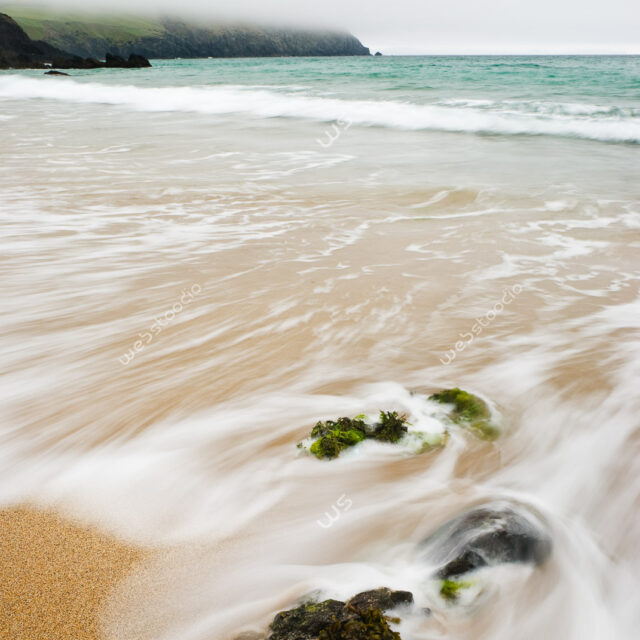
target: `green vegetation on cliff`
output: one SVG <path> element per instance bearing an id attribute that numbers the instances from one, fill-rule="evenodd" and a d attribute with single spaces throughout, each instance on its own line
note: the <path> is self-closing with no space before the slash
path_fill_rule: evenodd
<path id="1" fill-rule="evenodd" d="M 78 11 L 57 11 L 50 8 L 0 3 L 0 11 L 9 14 L 33 40 L 43 40 L 56 47 L 80 56 L 102 58 L 107 51 L 125 57 L 135 52 L 150 58 L 167 58 L 293 56 L 369 55 L 369 51 L 353 36 L 345 32 L 322 31 L 226 24 L 203 25 L 172 18 L 153 19 L 129 15 L 105 15 L 85 13 Z"/>

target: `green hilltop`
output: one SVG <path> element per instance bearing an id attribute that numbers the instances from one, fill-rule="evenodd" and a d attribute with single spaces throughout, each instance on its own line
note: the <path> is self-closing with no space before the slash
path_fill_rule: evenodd
<path id="1" fill-rule="evenodd" d="M 160 36 L 166 31 L 158 20 L 133 16 L 84 13 L 79 11 L 61 11 L 42 7 L 8 4 L 0 4 L 0 12 L 10 15 L 25 31 L 33 40 L 47 40 L 47 36 L 56 36 L 64 34 L 76 36 L 84 34 L 88 37 L 102 37 L 112 39 L 116 42 L 126 42 L 136 38 Z"/>
<path id="2" fill-rule="evenodd" d="M 33 40 L 44 41 L 58 48 L 83 57 L 103 58 L 107 51 L 125 57 L 134 52 L 150 58 L 169 58 L 283 56 L 369 55 L 369 50 L 356 38 L 347 32 L 333 31 L 314 31 L 296 28 L 282 28 L 212 23 L 208 25 L 175 18 L 153 18 L 126 14 L 97 14 L 75 10 L 61 10 L 30 4 L 3 4 L 0 0 L 0 11 L 14 19 Z"/>

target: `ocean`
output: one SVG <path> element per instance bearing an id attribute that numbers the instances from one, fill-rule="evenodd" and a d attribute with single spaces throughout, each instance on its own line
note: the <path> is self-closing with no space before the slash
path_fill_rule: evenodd
<path id="1" fill-rule="evenodd" d="M 9 637 L 61 639 L 232 640 L 243 630 L 263 632 L 276 613 L 309 594 L 341 599 L 380 585 L 413 591 L 416 611 L 397 625 L 403 640 L 466 639 L 632 640 L 639 630 L 640 442 L 640 56 L 481 56 L 156 60 L 150 70 L 72 71 L 69 78 L 43 76 L 42 71 L 0 72 L 0 270 L 4 294 L 0 338 L 0 504 L 13 555 L 0 554 L 0 577 L 8 587 L 0 627 Z M 445 602 L 415 548 L 434 528 L 472 506 L 496 500 L 521 505 L 536 513 L 553 537 L 553 554 L 542 567 L 500 567 L 484 571 L 460 603 Z M 297 447 L 318 420 L 395 410 L 408 415 L 413 428 L 439 435 L 446 427 L 426 398 L 432 391 L 461 386 L 485 399 L 500 418 L 501 437 L 489 443 L 453 427 L 445 447 L 424 453 L 368 440 L 331 461 L 319 461 Z M 138 568 L 115 581 L 116 569 L 131 562 L 120 547 L 143 550 Z M 79 540 L 91 579 L 69 572 Z M 57 518 L 80 524 L 73 534 Z"/>

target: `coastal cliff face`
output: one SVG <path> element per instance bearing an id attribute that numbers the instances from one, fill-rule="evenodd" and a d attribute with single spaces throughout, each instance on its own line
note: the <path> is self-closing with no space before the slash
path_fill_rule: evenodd
<path id="1" fill-rule="evenodd" d="M 160 20 L 54 14 L 11 7 L 10 13 L 31 38 L 46 41 L 57 47 L 82 57 L 98 57 L 108 50 L 123 57 L 135 52 L 149 58 L 248 57 L 287 56 L 347 56 L 370 55 L 370 51 L 355 37 L 347 32 L 317 31 L 289 28 L 262 27 L 247 25 L 221 25 L 203 26 L 176 19 L 165 18 Z"/>
<path id="2" fill-rule="evenodd" d="M 0 13 L 0 68 L 21 68 L 44 67 L 44 62 L 50 59 L 68 57 L 66 53 L 46 43 L 32 40 L 24 31 L 10 16 Z"/>
<path id="3" fill-rule="evenodd" d="M 64 51 L 46 42 L 32 40 L 26 32 L 8 15 L 0 13 L 0 69 L 41 69 L 52 67 L 59 69 L 90 69 L 106 67 L 120 67 L 125 68 L 150 67 L 147 59 L 135 53 L 131 53 L 127 60 L 107 52 L 105 63 L 93 57 L 84 58 Z"/>

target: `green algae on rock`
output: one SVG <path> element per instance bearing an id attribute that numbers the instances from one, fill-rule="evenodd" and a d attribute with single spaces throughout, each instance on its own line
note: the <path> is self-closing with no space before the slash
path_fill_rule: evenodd
<path id="1" fill-rule="evenodd" d="M 344 603 L 333 599 L 329 599 L 322 602 L 310 602 L 290 610 L 278 612 L 271 624 L 269 636 L 270 640 L 283 640 L 312 639 L 317 638 L 320 632 L 325 629 L 333 622 L 344 617 Z"/>
<path id="2" fill-rule="evenodd" d="M 449 415 L 452 421 L 460 426 L 469 430 L 482 440 L 495 440 L 500 434 L 498 427 L 491 422 L 491 413 L 485 401 L 475 395 L 456 387 L 433 394 L 428 398 L 442 404 L 453 404 L 453 409 Z"/>
<path id="3" fill-rule="evenodd" d="M 316 439 L 309 448 L 310 453 L 321 459 L 334 459 L 345 449 L 354 446 L 366 439 L 376 440 L 380 442 L 397 443 L 408 433 L 408 422 L 405 416 L 400 415 L 395 411 L 390 412 L 381 411 L 377 422 L 373 424 L 368 424 L 364 415 L 359 415 L 354 418 L 342 417 L 334 421 L 317 422 L 311 433 L 311 437 Z M 298 447 L 303 448 L 303 444 L 299 442 Z"/>
<path id="4" fill-rule="evenodd" d="M 379 421 L 375 426 L 373 433 L 371 437 L 379 441 L 386 442 L 396 443 L 407 434 L 408 430 L 407 424 L 407 419 L 403 416 L 399 416 L 396 411 L 390 412 L 386 412 L 380 411 Z"/>
<path id="5" fill-rule="evenodd" d="M 358 612 L 356 617 L 352 619 L 336 621 L 331 624 L 327 629 L 321 631 L 317 640 L 401 640 L 401 636 L 390 628 L 388 622 L 389 619 L 384 615 L 380 609 L 369 609 L 363 612 Z"/>
<path id="6" fill-rule="evenodd" d="M 347 603 L 331 599 L 319 602 L 307 602 L 289 610 L 278 612 L 269 628 L 268 640 L 401 640 L 400 636 L 389 628 L 389 622 L 395 620 L 385 616 L 383 612 L 401 606 L 407 606 L 413 604 L 413 595 L 406 591 L 395 591 L 384 587 L 356 594 Z"/>
<path id="7" fill-rule="evenodd" d="M 367 437 L 366 423 L 362 420 L 357 418 L 351 419 L 343 417 L 335 421 L 318 422 L 312 430 L 312 437 L 318 438 L 311 446 L 309 450 L 312 454 L 321 459 L 332 459 L 338 456 L 343 449 L 356 445 Z"/>
<path id="8" fill-rule="evenodd" d="M 462 581 L 450 579 L 445 579 L 441 581 L 440 588 L 440 595 L 446 600 L 452 602 L 457 601 L 460 595 L 461 590 L 472 587 L 474 583 L 469 581 Z"/>

